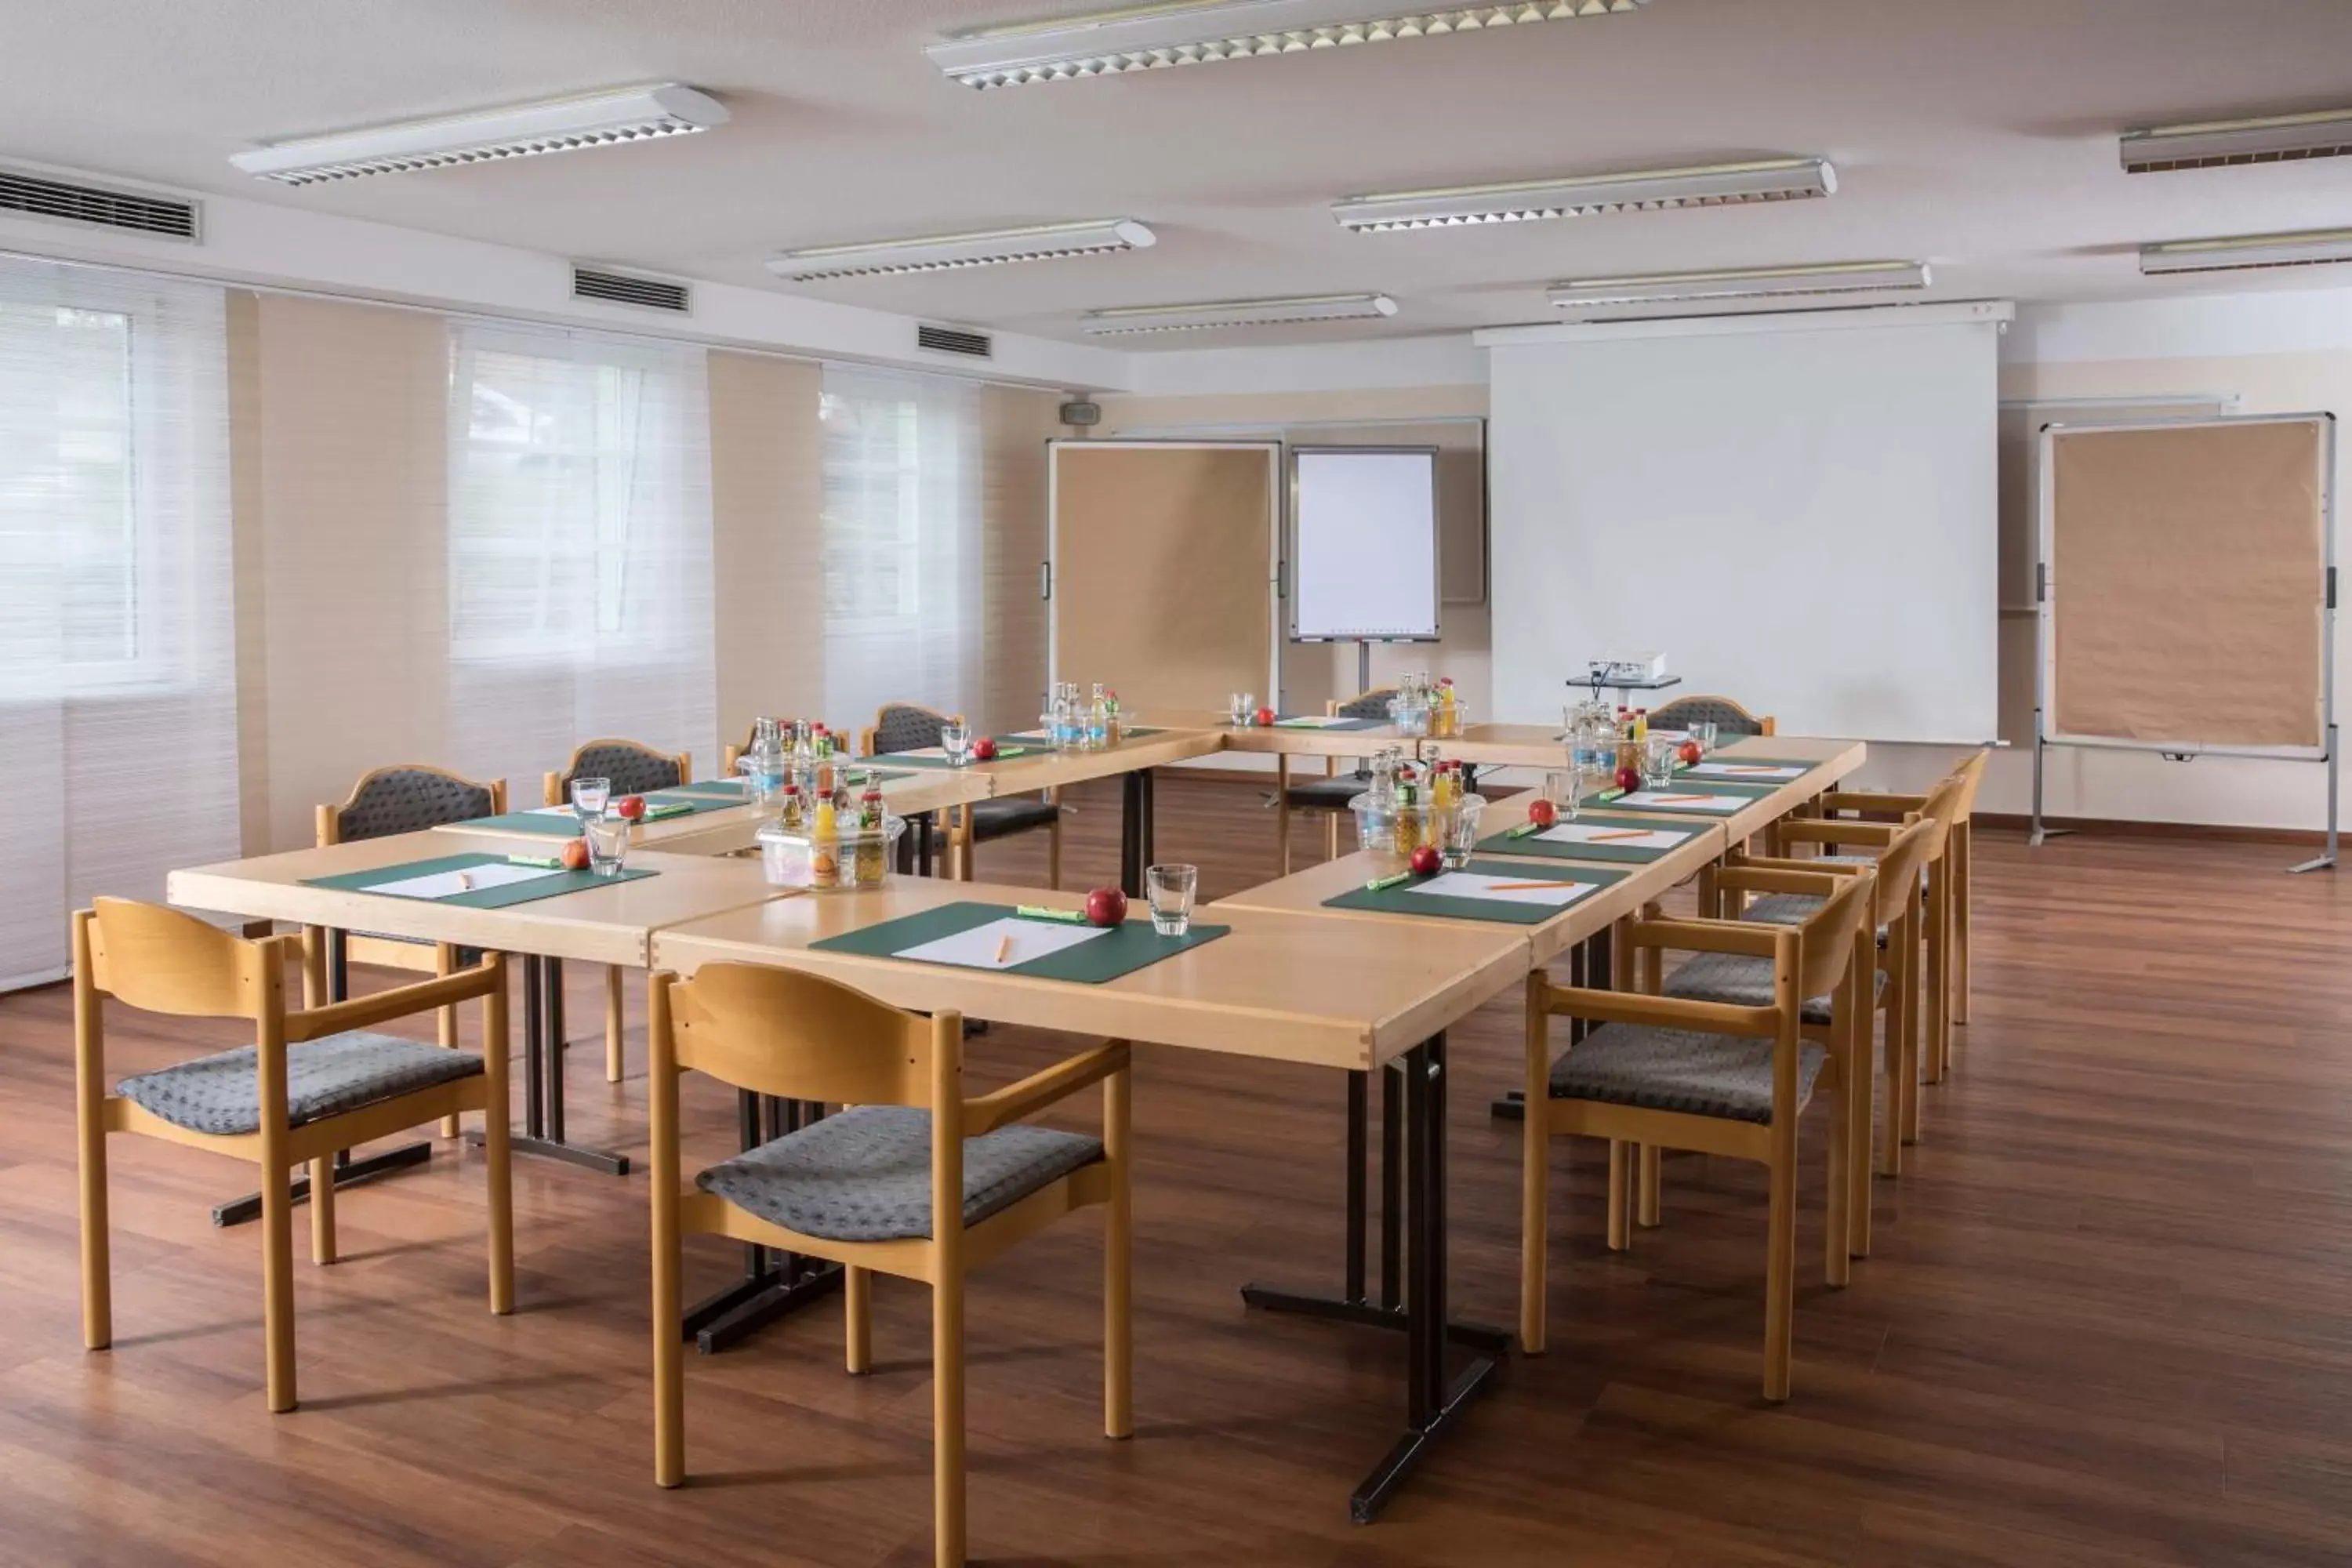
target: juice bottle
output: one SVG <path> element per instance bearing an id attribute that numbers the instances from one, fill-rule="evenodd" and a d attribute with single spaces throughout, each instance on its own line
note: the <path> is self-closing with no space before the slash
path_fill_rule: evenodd
<path id="1" fill-rule="evenodd" d="M 798 784 L 788 784 L 782 792 L 780 822 L 787 832 L 798 833 L 805 831 L 806 823 L 806 805 Z"/>
<path id="2" fill-rule="evenodd" d="M 884 880 L 886 866 L 885 840 L 883 831 L 885 815 L 883 798 L 878 786 L 869 784 L 861 796 L 857 818 L 857 837 L 855 862 L 855 882 L 859 887 L 879 886 Z"/>
<path id="3" fill-rule="evenodd" d="M 1123 721 L 1116 690 L 1110 690 L 1106 693 L 1107 724 L 1107 743 L 1111 746 L 1117 746 L 1123 742 Z"/>
<path id="4" fill-rule="evenodd" d="M 1421 843 L 1423 812 L 1421 803 L 1421 786 L 1408 777 L 1402 777 L 1397 784 L 1395 852 L 1409 857 Z"/>
<path id="5" fill-rule="evenodd" d="M 1458 717 L 1456 706 L 1456 696 L 1452 677 L 1441 679 L 1438 686 L 1436 706 L 1433 725 L 1433 734 L 1452 739 L 1458 731 Z"/>
<path id="6" fill-rule="evenodd" d="M 811 886 L 821 889 L 832 889 L 839 886 L 840 864 L 836 810 L 831 798 L 819 795 L 810 836 Z"/>

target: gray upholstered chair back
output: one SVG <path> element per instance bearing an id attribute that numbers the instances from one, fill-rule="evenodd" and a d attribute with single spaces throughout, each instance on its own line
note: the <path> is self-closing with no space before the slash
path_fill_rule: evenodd
<path id="1" fill-rule="evenodd" d="M 875 727 L 875 749 L 877 753 L 900 752 L 928 749 L 940 745 L 940 732 L 948 716 L 920 705 L 893 703 L 885 705 L 878 710 Z"/>
<path id="2" fill-rule="evenodd" d="M 1339 705 L 1337 716 L 1352 719 L 1375 719 L 1385 720 L 1390 717 L 1390 703 L 1396 695 L 1396 688 L 1375 688 Z"/>
<path id="3" fill-rule="evenodd" d="M 1765 732 L 1763 722 L 1737 703 L 1720 697 L 1693 696 L 1675 700 L 1651 712 L 1650 722 L 1654 727 L 1681 729 L 1695 723 L 1714 721 L 1720 735 L 1759 735 Z"/>
<path id="4" fill-rule="evenodd" d="M 675 757 L 627 741 L 601 741 L 581 747 L 561 782 L 566 796 L 574 777 L 603 777 L 608 779 L 614 796 L 676 787 L 683 783 Z"/>
<path id="5" fill-rule="evenodd" d="M 337 808 L 337 837 L 346 842 L 415 831 L 492 815 L 495 809 L 492 788 L 434 768 L 411 766 L 379 769 L 362 777 L 348 802 Z"/>

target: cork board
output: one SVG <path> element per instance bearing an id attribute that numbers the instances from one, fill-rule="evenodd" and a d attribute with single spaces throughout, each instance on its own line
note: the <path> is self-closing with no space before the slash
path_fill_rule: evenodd
<path id="1" fill-rule="evenodd" d="M 1052 578 L 1053 679 L 1112 686 L 1126 709 L 1148 722 L 1154 713 L 1224 709 L 1230 693 L 1246 691 L 1273 701 L 1275 640 L 1274 565 L 1277 530 L 1278 445 L 1076 441 L 1053 444 Z"/>
<path id="2" fill-rule="evenodd" d="M 2046 651 L 2053 738 L 2122 740 L 2205 748 L 2317 750 L 2325 745 L 2326 516 L 2330 423 L 2324 416 L 2052 432 L 2047 435 L 2044 552 L 2052 569 Z"/>

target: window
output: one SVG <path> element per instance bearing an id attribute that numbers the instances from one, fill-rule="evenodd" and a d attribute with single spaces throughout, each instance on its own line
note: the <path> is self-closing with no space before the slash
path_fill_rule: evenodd
<path id="1" fill-rule="evenodd" d="M 0 858 L 0 988 L 56 978 L 67 971 L 67 915 L 99 892 L 157 900 L 170 867 L 232 858 L 239 849 L 234 612 L 229 495 L 226 308 L 220 289 L 51 263 L 0 259 L 0 753 L 8 759 L 14 811 L 8 855 Z M 144 767 L 165 782 L 163 795 L 125 782 Z"/>
<path id="2" fill-rule="evenodd" d="M 835 723 L 864 723 L 886 701 L 913 700 L 949 710 L 976 709 L 985 691 L 981 618 L 982 531 L 979 389 L 967 382 L 827 366 L 821 397 L 825 710 Z"/>
<path id="3" fill-rule="evenodd" d="M 454 323 L 450 416 L 449 637 L 455 748 L 467 769 L 520 782 L 561 765 L 578 742 L 609 735 L 709 756 L 716 736 L 707 385 L 701 350 Z"/>

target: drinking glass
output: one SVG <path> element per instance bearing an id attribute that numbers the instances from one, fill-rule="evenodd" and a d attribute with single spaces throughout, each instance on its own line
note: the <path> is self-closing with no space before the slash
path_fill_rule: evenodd
<path id="1" fill-rule="evenodd" d="M 586 820 L 583 824 L 592 870 L 600 877 L 615 877 L 623 868 L 628 846 L 630 825 L 626 819 L 615 816 L 602 815 Z"/>
<path id="2" fill-rule="evenodd" d="M 961 764 L 967 760 L 972 738 L 970 725 L 961 722 L 942 724 L 940 731 L 940 746 L 945 756 L 951 763 Z"/>
<path id="3" fill-rule="evenodd" d="M 1253 693 L 1235 692 L 1229 695 L 1229 721 L 1235 728 L 1246 727 L 1254 721 L 1257 700 Z"/>
<path id="4" fill-rule="evenodd" d="M 1197 868 L 1185 863 L 1150 866 L 1146 871 L 1147 893 L 1155 931 L 1163 936 L 1182 936 L 1188 931 L 1191 910 L 1197 884 Z"/>
<path id="5" fill-rule="evenodd" d="M 1716 748 L 1718 736 L 1718 724 L 1712 721 L 1694 722 L 1690 727 L 1690 733 L 1704 753 L 1712 753 Z"/>
<path id="6" fill-rule="evenodd" d="M 571 783 L 571 797 L 575 813 L 583 823 L 603 816 L 610 798 L 610 780 L 603 777 L 576 777 Z"/>
<path id="7" fill-rule="evenodd" d="M 1479 838 L 1484 803 L 1483 797 L 1466 795 L 1458 805 L 1439 816 L 1438 822 L 1438 847 L 1444 865 L 1449 869 L 1459 869 L 1470 860 Z"/>
<path id="8" fill-rule="evenodd" d="M 1581 768 L 1572 768 L 1566 770 L 1552 770 L 1544 774 L 1543 797 L 1554 805 L 1562 818 L 1569 821 L 1576 820 L 1584 781 Z"/>
<path id="9" fill-rule="evenodd" d="M 1669 788 L 1673 784 L 1677 748 L 1676 743 L 1663 736 L 1653 736 L 1645 742 L 1643 771 L 1644 785 L 1653 790 Z"/>

